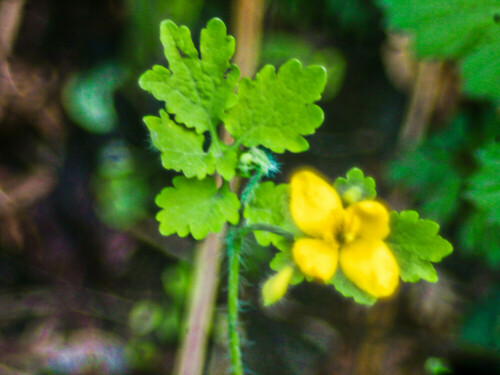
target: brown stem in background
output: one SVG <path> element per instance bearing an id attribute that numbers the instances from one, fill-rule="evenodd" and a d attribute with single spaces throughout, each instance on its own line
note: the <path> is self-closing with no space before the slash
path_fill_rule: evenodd
<path id="1" fill-rule="evenodd" d="M 22 15 L 22 11 L 24 6 L 24 0 L 0 0 L 0 95 L 3 95 L 2 81 L 10 80 L 10 77 L 7 59 L 11 52 L 13 44 L 19 28 Z M 3 111 L 0 106 L 0 121 L 3 116 Z"/>
<path id="2" fill-rule="evenodd" d="M 0 2 L 0 59 L 2 60 L 9 55 L 12 49 L 13 43 L 18 31 L 22 15 L 22 12 L 24 4 L 24 0 L 4 0 Z"/>
<path id="3" fill-rule="evenodd" d="M 224 227 L 222 231 L 216 234 L 209 234 L 196 251 L 194 266 L 195 272 L 190 296 L 187 307 L 186 330 L 176 360 L 176 364 L 173 375 L 201 375 L 204 367 L 207 343 L 212 321 L 218 286 L 220 279 L 220 268 L 223 257 L 224 243 L 227 227 Z M 235 0 L 235 34 L 237 49 L 234 61 L 239 66 L 242 76 L 252 76 L 257 65 L 263 14 L 263 0 Z M 225 130 L 220 137 L 228 144 L 232 141 L 231 137 Z M 231 182 L 232 189 L 236 191 L 239 184 L 239 178 L 235 177 Z M 220 184 L 220 176 L 216 176 L 216 181 Z"/>
<path id="4" fill-rule="evenodd" d="M 419 62 L 416 80 L 413 89 L 410 104 L 405 122 L 402 127 L 399 135 L 398 144 L 398 148 L 403 149 L 410 149 L 418 144 L 424 135 L 430 122 L 432 116 L 435 109 L 440 89 L 441 77 L 444 65 L 443 62 Z"/>
<path id="5" fill-rule="evenodd" d="M 233 16 L 236 20 L 234 29 L 234 33 L 236 38 L 236 44 L 235 63 L 239 66 L 242 77 L 251 77 L 255 72 L 258 62 L 261 40 L 263 16 L 263 0 L 235 0 L 233 3 L 234 7 L 233 12 Z"/>

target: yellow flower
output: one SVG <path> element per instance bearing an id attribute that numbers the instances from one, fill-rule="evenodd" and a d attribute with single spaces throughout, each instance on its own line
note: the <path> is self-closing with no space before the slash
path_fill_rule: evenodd
<path id="1" fill-rule="evenodd" d="M 325 282 L 329 281 L 334 275 L 339 264 L 345 276 L 359 288 L 375 297 L 385 297 L 393 294 L 399 283 L 399 267 L 391 251 L 383 241 L 389 234 L 389 212 L 380 202 L 366 200 L 354 203 L 344 208 L 338 194 L 329 183 L 312 171 L 302 170 L 293 175 L 291 181 L 291 198 L 290 207 L 292 217 L 300 230 L 309 237 L 297 239 L 292 248 L 294 262 L 305 276 Z"/>

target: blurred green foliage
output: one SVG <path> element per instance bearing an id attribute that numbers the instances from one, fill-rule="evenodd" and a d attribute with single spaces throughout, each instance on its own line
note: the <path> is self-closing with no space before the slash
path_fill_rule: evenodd
<path id="1" fill-rule="evenodd" d="M 161 276 L 162 285 L 165 294 L 161 303 L 148 299 L 144 299 L 135 303 L 129 314 L 129 324 L 133 337 L 127 342 L 126 353 L 128 360 L 134 368 L 152 369 L 156 367 L 161 360 L 158 344 L 171 344 L 177 341 L 181 332 L 183 309 L 189 294 L 191 279 L 191 266 L 183 262 L 179 262 L 164 269 Z"/>
<path id="2" fill-rule="evenodd" d="M 97 66 L 89 71 L 74 74 L 73 76 L 67 83 L 63 93 L 62 101 L 68 114 L 72 120 L 86 130 L 92 133 L 102 134 L 107 133 L 115 129 L 118 123 L 118 116 L 114 106 L 114 102 L 113 97 L 114 93 L 124 81 L 126 77 L 126 72 L 123 67 L 116 63 L 108 62 Z"/>
<path id="3" fill-rule="evenodd" d="M 449 126 L 422 142 L 416 149 L 405 154 L 391 164 L 387 172 L 390 181 L 412 192 L 421 209 L 423 216 L 433 219 L 447 226 L 455 225 L 459 227 L 457 237 L 462 254 L 483 258 L 491 267 L 496 268 L 500 266 L 500 238 L 497 233 L 500 228 L 498 219 L 500 214 L 498 201 L 500 185 L 499 168 L 499 143 L 494 139 L 500 135 L 500 121 L 496 116 L 495 109 L 485 106 L 478 115 L 464 112 L 456 116 Z"/>
<path id="4" fill-rule="evenodd" d="M 481 349 L 491 350 L 498 353 L 500 349 L 500 316 L 497 311 L 500 305 L 500 284 L 486 292 L 478 302 L 468 313 L 465 317 L 461 334 L 461 340 L 466 345 Z"/>
<path id="5" fill-rule="evenodd" d="M 472 96 L 484 97 L 498 101 L 500 97 L 500 2 L 496 0 L 486 0 L 482 1 L 472 0 L 445 1 L 439 0 L 379 0 L 379 3 L 383 6 L 391 28 L 408 32 L 412 35 L 416 52 L 421 57 L 458 60 L 460 62 L 465 91 Z"/>
<path id="6" fill-rule="evenodd" d="M 291 34 L 272 34 L 264 39 L 260 58 L 263 64 L 270 64 L 278 66 L 292 58 L 296 58 L 306 65 L 313 64 L 324 66 L 328 72 L 327 77 L 327 82 L 322 96 L 324 100 L 329 100 L 334 98 L 340 89 L 344 77 L 346 66 L 346 61 L 340 51 L 334 48 L 329 47 L 325 48 L 316 48 L 310 43 Z"/>
<path id="7" fill-rule="evenodd" d="M 141 219 L 146 216 L 148 195 L 149 191 L 146 184 L 146 177 L 143 170 L 139 169 L 133 156 L 131 149 L 122 141 L 115 140 L 103 147 L 100 151 L 99 164 L 93 179 L 93 185 L 97 203 L 96 210 L 98 214 L 104 223 L 113 228 L 122 229 L 127 229 Z"/>
<path id="8" fill-rule="evenodd" d="M 440 375 L 453 373 L 449 367 L 446 363 L 446 361 L 441 358 L 435 357 L 431 357 L 426 360 L 425 365 L 425 369 L 427 374 L 432 375 Z"/>

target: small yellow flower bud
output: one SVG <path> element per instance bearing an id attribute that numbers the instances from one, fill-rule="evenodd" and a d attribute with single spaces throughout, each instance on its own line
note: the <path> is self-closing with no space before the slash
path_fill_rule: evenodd
<path id="1" fill-rule="evenodd" d="M 270 277 L 264 284 L 262 291 L 263 302 L 264 306 L 268 306 L 275 303 L 282 298 L 285 294 L 293 274 L 293 266 L 286 266 L 277 273 Z"/>

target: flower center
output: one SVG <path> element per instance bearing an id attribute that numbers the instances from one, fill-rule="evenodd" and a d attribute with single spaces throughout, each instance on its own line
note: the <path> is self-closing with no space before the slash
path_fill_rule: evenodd
<path id="1" fill-rule="evenodd" d="M 357 237 L 355 230 L 354 232 L 354 227 L 351 222 L 351 226 L 345 219 L 334 231 L 334 237 L 336 241 L 340 246 L 349 244 L 350 243 L 354 241 Z"/>

